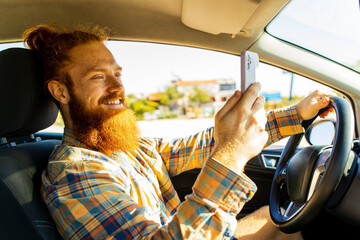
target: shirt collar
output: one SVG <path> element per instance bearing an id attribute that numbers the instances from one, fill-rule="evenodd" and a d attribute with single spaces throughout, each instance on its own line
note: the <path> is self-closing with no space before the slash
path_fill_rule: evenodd
<path id="1" fill-rule="evenodd" d="M 85 144 L 79 141 L 76 137 L 72 129 L 68 128 L 65 127 L 64 130 L 63 138 L 62 140 L 62 144 L 67 145 L 69 145 L 77 147 L 85 148 L 89 149 L 89 147 Z"/>

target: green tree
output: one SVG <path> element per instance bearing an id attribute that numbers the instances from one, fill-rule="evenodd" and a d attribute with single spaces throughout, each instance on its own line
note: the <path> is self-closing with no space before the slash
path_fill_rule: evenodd
<path id="1" fill-rule="evenodd" d="M 160 104 L 165 105 L 170 107 L 174 105 L 178 99 L 182 98 L 184 95 L 183 93 L 179 92 L 175 86 L 169 86 L 167 87 L 166 88 L 164 94 L 163 93 L 160 97 Z"/>
<path id="2" fill-rule="evenodd" d="M 150 113 L 155 111 L 157 106 L 158 106 L 158 103 L 144 99 L 140 99 L 135 96 L 136 95 L 131 94 L 127 96 L 127 101 L 126 99 L 127 104 L 136 114 L 139 120 L 140 120 L 144 119 L 144 115 L 146 112 L 150 112 Z"/>
<path id="3" fill-rule="evenodd" d="M 210 102 L 211 100 L 211 99 L 208 93 L 205 91 L 197 87 L 196 86 L 190 94 L 189 97 L 190 102 L 192 102 L 196 104 L 198 107 L 202 103 Z"/>
<path id="4" fill-rule="evenodd" d="M 202 108 L 201 110 L 200 106 L 202 103 L 206 103 L 211 101 L 211 99 L 208 93 L 200 88 L 196 87 L 195 87 L 189 95 L 189 100 L 194 108 L 194 112 L 196 115 L 197 116 L 202 113 Z"/>
<path id="5" fill-rule="evenodd" d="M 165 92 L 167 95 L 170 101 L 178 100 L 179 99 L 183 97 L 184 95 L 183 93 L 179 92 L 175 86 L 168 86 Z"/>
<path id="6" fill-rule="evenodd" d="M 168 95 L 166 94 L 162 94 L 160 97 L 159 103 L 162 105 L 170 106 L 170 100 Z"/>

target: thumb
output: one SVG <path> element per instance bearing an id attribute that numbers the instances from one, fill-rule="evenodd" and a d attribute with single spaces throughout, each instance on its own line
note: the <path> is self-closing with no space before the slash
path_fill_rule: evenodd
<path id="1" fill-rule="evenodd" d="M 320 98 L 317 104 L 319 108 L 319 110 L 327 106 L 328 106 L 328 105 L 330 102 L 330 98 L 326 96 L 321 98 Z"/>

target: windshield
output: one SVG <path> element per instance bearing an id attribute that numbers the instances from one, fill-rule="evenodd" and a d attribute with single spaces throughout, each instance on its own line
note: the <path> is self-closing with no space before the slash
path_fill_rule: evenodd
<path id="1" fill-rule="evenodd" d="M 270 24 L 267 28 L 268 33 L 276 37 L 314 52 L 346 66 L 360 72 L 360 20 L 359 1 L 357 0 L 299 0 L 292 0 L 286 7 Z"/>

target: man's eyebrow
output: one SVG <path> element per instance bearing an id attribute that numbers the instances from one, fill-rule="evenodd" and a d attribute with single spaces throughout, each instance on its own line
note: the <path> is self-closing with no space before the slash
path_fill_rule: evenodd
<path id="1" fill-rule="evenodd" d="M 122 67 L 118 65 L 115 67 L 115 70 L 122 71 Z"/>
<path id="2" fill-rule="evenodd" d="M 92 72 L 105 72 L 106 70 L 106 69 L 101 67 L 95 66 L 91 66 L 87 68 L 84 71 L 84 75 L 86 75 Z M 122 71 L 122 67 L 121 67 L 118 65 L 117 64 L 114 68 L 114 70 L 118 71 Z"/>

